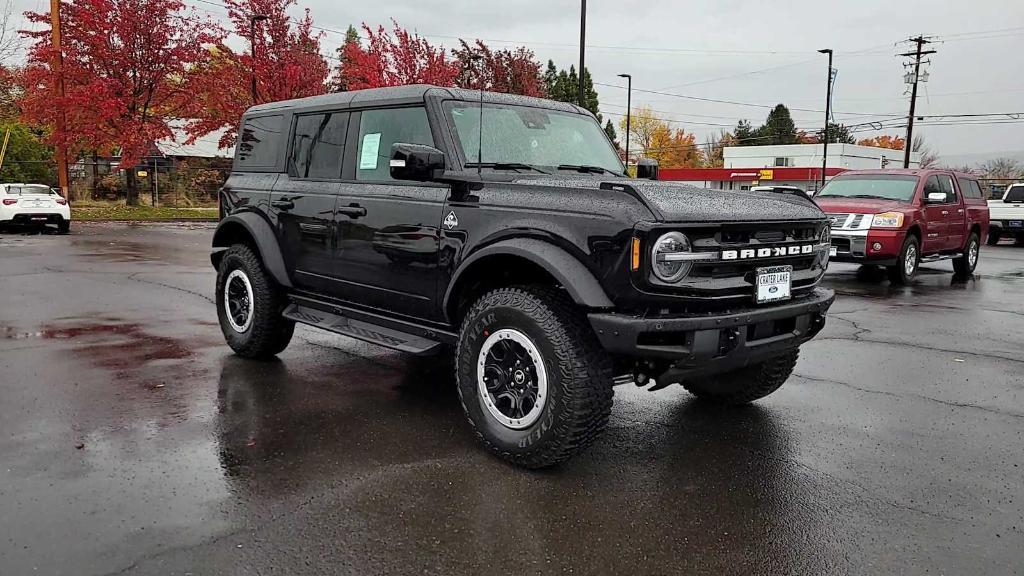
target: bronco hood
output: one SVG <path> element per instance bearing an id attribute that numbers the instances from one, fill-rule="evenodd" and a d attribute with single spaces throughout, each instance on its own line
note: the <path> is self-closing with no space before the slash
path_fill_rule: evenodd
<path id="1" fill-rule="evenodd" d="M 592 189 L 615 187 L 623 187 L 623 194 L 630 194 L 626 186 L 635 191 L 640 200 L 653 212 L 656 219 L 663 222 L 721 222 L 776 221 L 823 219 L 825 214 L 811 201 L 804 197 L 779 193 L 705 189 L 681 183 L 626 178 L 582 177 L 578 178 L 533 178 L 518 180 L 521 184 Z"/>

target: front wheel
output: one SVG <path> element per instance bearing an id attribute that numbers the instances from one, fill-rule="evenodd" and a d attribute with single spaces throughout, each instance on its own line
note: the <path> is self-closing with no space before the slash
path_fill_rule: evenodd
<path id="1" fill-rule="evenodd" d="M 904 243 L 896 264 L 887 268 L 888 273 L 891 283 L 901 285 L 909 283 L 917 273 L 920 261 L 920 249 L 919 242 L 915 236 L 908 235 Z"/>
<path id="2" fill-rule="evenodd" d="M 284 350 L 293 336 L 294 323 L 281 316 L 287 299 L 285 295 L 263 267 L 260 259 L 249 246 L 238 244 L 228 249 L 222 258 L 218 270 L 216 286 L 216 304 L 220 326 L 227 342 L 237 355 L 247 358 L 268 358 Z"/>
<path id="3" fill-rule="evenodd" d="M 729 405 L 738 405 L 747 404 L 769 395 L 782 386 L 792 373 L 798 359 L 799 349 L 795 348 L 765 361 L 730 372 L 716 375 L 697 381 L 683 381 L 684 388 L 702 400 Z"/>
<path id="4" fill-rule="evenodd" d="M 1001 232 L 994 230 L 990 230 L 987 239 L 986 243 L 990 246 L 994 246 L 998 244 L 1001 238 Z"/>
<path id="5" fill-rule="evenodd" d="M 564 293 L 551 287 L 519 286 L 494 290 L 481 297 L 471 308 L 462 323 L 456 354 L 456 375 L 460 399 L 465 413 L 477 436 L 490 452 L 512 463 L 530 468 L 540 468 L 562 462 L 587 447 L 606 426 L 612 403 L 613 368 L 608 355 L 604 353 L 586 319 Z"/>
<path id="6" fill-rule="evenodd" d="M 969 237 L 962 255 L 953 260 L 953 264 L 954 270 L 957 275 L 966 276 L 973 273 L 978 262 L 980 251 L 980 242 L 977 234 L 973 233 Z"/>

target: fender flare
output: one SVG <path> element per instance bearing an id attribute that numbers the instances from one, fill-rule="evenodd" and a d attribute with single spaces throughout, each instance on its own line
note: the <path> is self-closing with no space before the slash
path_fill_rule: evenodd
<path id="1" fill-rule="evenodd" d="M 283 256 L 274 230 L 264 218 L 253 212 L 244 212 L 229 216 L 220 221 L 214 234 L 212 244 L 214 250 L 211 254 L 211 261 L 216 269 L 222 257 L 224 250 L 237 242 L 239 233 L 246 235 L 251 239 L 257 250 L 264 266 L 278 284 L 285 287 L 291 288 L 292 284 L 287 272 Z"/>
<path id="2" fill-rule="evenodd" d="M 476 251 L 461 263 L 450 281 L 443 300 L 443 310 L 448 311 L 455 287 L 459 286 L 465 272 L 477 262 L 488 257 L 498 255 L 510 255 L 520 257 L 539 266 L 551 275 L 559 284 L 563 286 L 575 303 L 588 308 L 610 308 L 615 307 L 595 277 L 585 265 L 562 248 L 541 240 L 530 238 L 517 238 L 497 242 Z"/>

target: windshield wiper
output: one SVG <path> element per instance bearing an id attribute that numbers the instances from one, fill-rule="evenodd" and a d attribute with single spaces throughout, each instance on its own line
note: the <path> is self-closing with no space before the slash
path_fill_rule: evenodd
<path id="1" fill-rule="evenodd" d="M 474 168 L 478 167 L 495 169 L 496 170 L 530 170 L 550 175 L 550 173 L 535 166 L 523 163 L 505 162 L 486 162 L 484 163 L 466 163 L 465 167 L 470 168 L 470 167 Z"/>
<path id="2" fill-rule="evenodd" d="M 851 195 L 846 197 L 855 198 L 859 198 L 880 199 L 891 200 L 891 198 L 884 197 L 875 195 L 863 194 L 859 194 L 857 195 Z"/>
<path id="3" fill-rule="evenodd" d="M 559 170 L 572 170 L 583 173 L 605 173 L 617 175 L 622 175 L 618 173 L 599 166 L 589 165 L 579 165 L 563 164 L 556 167 Z"/>

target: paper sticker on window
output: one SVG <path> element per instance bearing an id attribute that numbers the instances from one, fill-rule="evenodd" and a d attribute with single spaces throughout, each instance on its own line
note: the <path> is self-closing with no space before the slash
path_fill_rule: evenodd
<path id="1" fill-rule="evenodd" d="M 378 164 L 378 157 L 381 135 L 381 133 L 373 133 L 364 135 L 361 148 L 359 167 L 360 170 L 373 170 L 377 168 Z"/>

